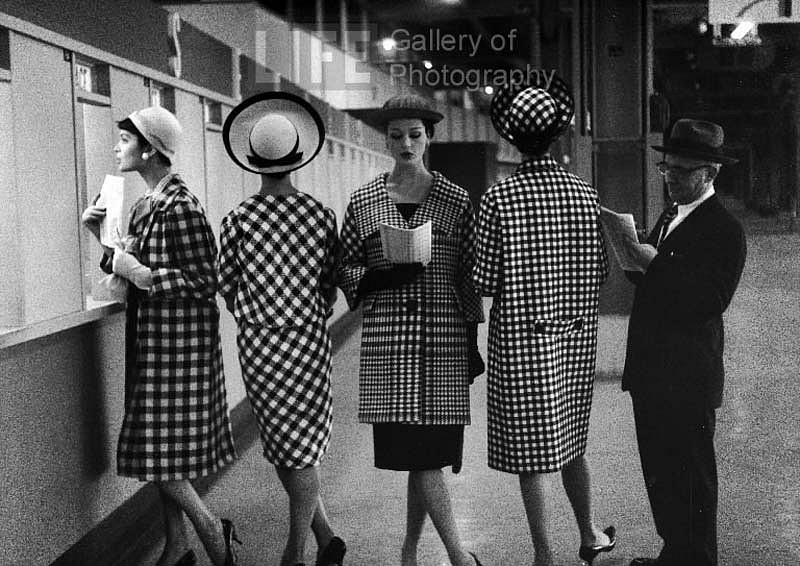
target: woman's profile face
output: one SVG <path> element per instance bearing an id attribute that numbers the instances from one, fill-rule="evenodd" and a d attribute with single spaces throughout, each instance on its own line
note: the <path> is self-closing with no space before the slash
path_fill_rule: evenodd
<path id="1" fill-rule="evenodd" d="M 408 164 L 421 163 L 430 141 L 425 129 L 424 123 L 419 119 L 399 119 L 388 122 L 386 140 L 388 150 L 397 163 Z"/>
<path id="2" fill-rule="evenodd" d="M 138 171 L 141 167 L 143 163 L 142 156 L 143 149 L 140 145 L 138 137 L 131 132 L 121 129 L 119 132 L 119 140 L 113 149 L 115 154 L 119 172 L 134 171 Z"/>

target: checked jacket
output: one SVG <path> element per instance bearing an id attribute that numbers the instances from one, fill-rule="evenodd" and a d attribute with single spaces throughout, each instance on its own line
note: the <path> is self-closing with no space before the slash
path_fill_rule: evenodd
<path id="1" fill-rule="evenodd" d="M 482 198 L 477 231 L 477 261 L 474 283 L 484 295 L 494 297 L 490 312 L 487 391 L 489 453 L 489 466 L 507 472 L 553 472 L 585 452 L 596 360 L 599 287 L 608 275 L 608 262 L 598 222 L 599 202 L 594 188 L 562 168 L 549 156 L 525 160 L 513 175 L 489 188 Z"/>
<path id="2" fill-rule="evenodd" d="M 131 344 L 130 392 L 118 445 L 118 470 L 121 475 L 147 480 L 189 479 L 214 473 L 235 457 L 228 412 L 219 333 L 219 313 L 217 305 L 216 243 L 202 206 L 177 174 L 164 178 L 151 196 L 150 211 L 145 220 L 129 227 L 129 234 L 136 238 L 132 252 L 152 273 L 152 287 L 147 291 L 140 291 L 129 285 L 129 293 L 137 293 L 134 333 L 125 337 Z"/>
<path id="3" fill-rule="evenodd" d="M 416 280 L 397 289 L 383 289 L 368 293 L 363 299 L 362 312 L 363 317 L 360 371 L 359 421 L 369 423 L 392 422 L 432 425 L 470 424 L 469 403 L 468 348 L 465 322 L 483 320 L 482 302 L 473 285 L 471 272 L 474 264 L 474 214 L 466 191 L 435 171 L 433 184 L 427 197 L 407 223 L 386 191 L 387 172 L 353 192 L 343 223 L 341 238 L 343 256 L 340 268 L 340 285 L 351 309 L 357 308 L 360 298 L 357 294 L 358 285 L 367 269 L 386 269 L 392 266 L 383 256 L 379 233 L 379 223 L 405 228 L 417 227 L 428 221 L 432 222 L 432 260 Z"/>

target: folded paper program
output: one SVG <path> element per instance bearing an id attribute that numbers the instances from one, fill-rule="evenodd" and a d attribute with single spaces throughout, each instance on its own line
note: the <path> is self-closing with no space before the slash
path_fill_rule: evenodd
<path id="1" fill-rule="evenodd" d="M 639 242 L 633 215 L 629 213 L 618 213 L 602 206 L 600 212 L 600 218 L 604 229 L 605 239 L 621 269 L 628 271 L 643 271 L 631 255 L 631 250 L 637 246 L 643 246 Z"/>
<path id="2" fill-rule="evenodd" d="M 123 220 L 124 222 L 124 178 L 118 176 L 106 175 L 101 189 L 99 197 L 95 204 L 106 208 L 106 214 L 100 225 L 100 240 L 103 245 L 109 247 L 115 247 L 121 236 L 124 231 Z"/>
<path id="3" fill-rule="evenodd" d="M 431 261 L 432 235 L 432 225 L 429 221 L 413 229 L 400 228 L 381 223 L 379 227 L 383 254 L 388 261 L 394 263 L 420 263 L 425 266 Z"/>

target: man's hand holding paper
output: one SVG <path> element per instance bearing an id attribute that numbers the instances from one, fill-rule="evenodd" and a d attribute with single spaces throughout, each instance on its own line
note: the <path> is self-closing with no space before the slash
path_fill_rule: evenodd
<path id="1" fill-rule="evenodd" d="M 656 248 L 649 244 L 639 243 L 633 215 L 628 213 L 618 213 L 601 206 L 600 220 L 603 226 L 606 239 L 610 246 L 613 254 L 621 268 L 626 271 L 632 271 L 645 272 L 657 252 Z"/>

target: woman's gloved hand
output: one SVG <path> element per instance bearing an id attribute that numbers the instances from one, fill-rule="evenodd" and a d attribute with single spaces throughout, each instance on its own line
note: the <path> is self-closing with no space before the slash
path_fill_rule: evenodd
<path id="1" fill-rule="evenodd" d="M 127 279 L 139 288 L 143 290 L 148 290 L 152 285 L 152 273 L 149 267 L 145 266 L 137 260 L 135 256 L 120 249 L 114 251 L 112 262 L 112 269 L 113 273 Z"/>
<path id="2" fill-rule="evenodd" d="M 358 295 L 363 296 L 368 293 L 379 290 L 386 289 L 395 289 L 412 282 L 422 273 L 424 272 L 425 268 L 421 263 L 410 263 L 408 264 L 394 264 L 392 268 L 386 269 L 370 269 L 365 273 L 360 282 L 358 288 Z"/>
<path id="3" fill-rule="evenodd" d="M 475 378 L 484 373 L 485 369 L 485 365 L 479 350 L 477 340 L 477 330 L 478 322 L 467 321 L 468 365 L 470 384 L 474 383 Z"/>

